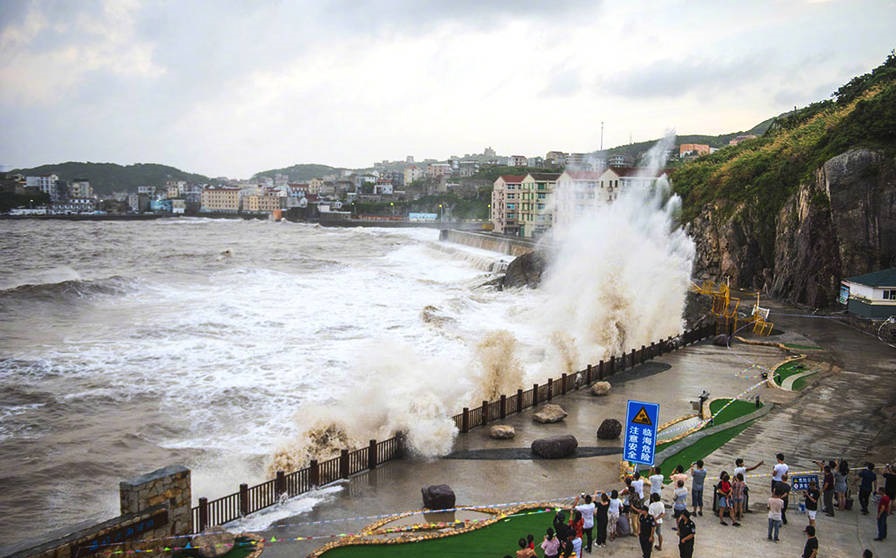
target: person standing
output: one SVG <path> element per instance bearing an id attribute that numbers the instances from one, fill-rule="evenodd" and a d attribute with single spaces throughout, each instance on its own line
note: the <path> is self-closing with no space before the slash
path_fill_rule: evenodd
<path id="1" fill-rule="evenodd" d="M 623 506 L 623 502 L 619 499 L 619 495 L 618 491 L 614 489 L 611 493 L 608 510 L 608 524 L 609 540 L 613 541 L 616 537 L 618 522 L 622 512 Z"/>
<path id="2" fill-rule="evenodd" d="M 691 519 L 690 514 L 687 509 L 684 509 L 677 519 L 679 542 L 679 550 L 680 558 L 692 558 L 694 549 L 695 525 Z"/>
<path id="3" fill-rule="evenodd" d="M 815 535 L 815 526 L 806 526 L 805 531 L 807 538 L 801 558 L 817 558 L 818 552 L 818 541 Z"/>
<path id="4" fill-rule="evenodd" d="M 831 517 L 835 516 L 833 505 L 834 483 L 834 477 L 830 465 L 826 465 L 819 461 L 818 463 L 821 467 L 823 477 L 821 490 L 823 501 L 823 510 L 825 514 Z"/>
<path id="5" fill-rule="evenodd" d="M 891 501 L 884 488 L 879 488 L 878 490 L 880 497 L 878 504 L 877 515 L 877 520 L 878 536 L 873 540 L 878 541 L 882 541 L 886 539 L 887 535 L 887 518 L 889 514 L 889 510 Z"/>
<path id="6" fill-rule="evenodd" d="M 871 494 L 877 491 L 877 476 L 874 471 L 875 465 L 870 462 L 866 464 L 866 468 L 862 469 L 858 474 L 860 479 L 859 494 L 859 500 L 861 508 L 861 513 L 866 516 L 869 512 L 869 499 Z"/>
<path id="7" fill-rule="evenodd" d="M 735 467 L 732 476 L 736 479 L 739 474 L 743 475 L 744 482 L 745 482 L 742 500 L 742 512 L 749 512 L 749 483 L 746 483 L 747 473 L 758 468 L 764 464 L 764 460 L 761 460 L 752 466 L 750 467 L 745 467 L 743 458 L 737 458 L 735 461 Z M 738 517 L 741 517 L 741 513 L 738 513 Z"/>
<path id="8" fill-rule="evenodd" d="M 703 516 L 703 498 L 704 484 L 707 472 L 704 468 L 704 464 L 702 460 L 697 460 L 691 467 L 692 486 L 691 491 L 693 513 Z"/>
<path id="9" fill-rule="evenodd" d="M 655 534 L 657 541 L 657 545 L 654 547 L 658 550 L 662 550 L 663 537 L 662 532 L 663 519 L 665 515 L 665 508 L 659 493 L 652 493 L 650 496 L 650 504 L 648 508 L 648 512 L 654 518 L 655 528 Z"/>
<path id="10" fill-rule="evenodd" d="M 554 534 L 554 530 L 551 528 L 547 528 L 545 536 L 540 548 L 544 551 L 544 558 L 557 558 L 560 552 L 560 540 Z"/>
<path id="11" fill-rule="evenodd" d="M 722 471 L 720 475 L 720 481 L 717 487 L 720 524 L 728 526 L 724 519 L 725 512 L 727 512 L 734 526 L 741 526 L 734 518 L 732 503 L 732 488 L 729 475 L 726 471 Z"/>
<path id="12" fill-rule="evenodd" d="M 743 513 L 743 505 L 745 496 L 746 486 L 744 481 L 744 477 L 742 473 L 736 473 L 732 483 L 732 498 L 733 504 L 732 506 L 735 519 L 738 520 L 742 519 Z"/>
<path id="13" fill-rule="evenodd" d="M 841 459 L 832 466 L 834 477 L 834 488 L 836 495 L 839 509 L 844 512 L 847 508 L 847 485 L 849 469 L 848 463 L 845 460 Z"/>
<path id="14" fill-rule="evenodd" d="M 644 485 L 644 481 L 638 471 L 635 471 L 632 478 L 631 487 L 636 493 L 638 497 L 641 501 L 644 501 L 644 493 L 643 489 Z"/>
<path id="15" fill-rule="evenodd" d="M 818 502 L 820 498 L 820 492 L 815 480 L 810 480 L 808 489 L 805 492 L 805 505 L 809 522 L 809 525 L 814 526 L 818 507 Z"/>
<path id="16" fill-rule="evenodd" d="M 583 526 L 582 531 L 585 538 L 585 550 L 591 553 L 594 533 L 594 517 L 596 506 L 591 495 L 586 495 L 583 493 L 577 497 L 573 505 L 575 511 L 580 512 L 583 520 Z M 580 496 L 585 501 L 579 505 Z"/>
<path id="17" fill-rule="evenodd" d="M 683 512 L 687 511 L 687 502 L 688 490 L 685 488 L 683 480 L 679 479 L 676 483 L 676 487 L 673 493 L 674 500 L 673 503 L 673 516 L 677 519 Z"/>
<path id="18" fill-rule="evenodd" d="M 596 505 L 595 518 L 595 522 L 597 530 L 596 543 L 598 547 L 606 546 L 608 530 L 610 501 L 609 495 L 602 492 Z M 591 548 L 586 548 L 587 552 L 591 552 Z"/>
<path id="19" fill-rule="evenodd" d="M 773 466 L 773 474 L 771 484 L 771 488 L 774 492 L 776 482 L 780 482 L 783 475 L 788 473 L 789 469 L 788 465 L 784 461 L 784 454 L 779 452 L 776 456 L 777 463 Z"/>
<path id="20" fill-rule="evenodd" d="M 640 529 L 639 537 L 639 541 L 642 553 L 642 558 L 650 558 L 652 553 L 655 531 L 655 522 L 653 516 L 648 513 L 646 506 L 641 505 L 636 509 L 639 516 Z"/>
<path id="21" fill-rule="evenodd" d="M 650 486 L 650 492 L 651 496 L 655 494 L 659 495 L 661 498 L 663 485 L 664 477 L 659 466 L 653 467 L 653 473 L 648 479 Z"/>
<path id="22" fill-rule="evenodd" d="M 781 525 L 781 511 L 783 508 L 784 503 L 777 493 L 775 493 L 767 500 L 768 514 L 768 533 L 767 538 L 775 542 L 779 542 L 779 533 Z"/>
<path id="23" fill-rule="evenodd" d="M 780 497 L 783 501 L 782 518 L 782 524 L 786 526 L 788 522 L 787 519 L 786 512 L 789 506 L 789 497 L 791 490 L 791 486 L 788 479 L 788 474 L 782 474 L 782 480 L 775 485 L 775 492 L 779 493 Z"/>
<path id="24" fill-rule="evenodd" d="M 896 497 L 896 471 L 891 464 L 886 464 L 883 474 L 884 480 L 884 486 L 886 493 L 892 502 Z"/>

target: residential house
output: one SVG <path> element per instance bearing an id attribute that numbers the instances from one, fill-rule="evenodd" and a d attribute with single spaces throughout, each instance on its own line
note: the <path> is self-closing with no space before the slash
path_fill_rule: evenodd
<path id="1" fill-rule="evenodd" d="M 520 155 L 513 155 L 509 157 L 509 166 L 516 167 L 524 167 L 528 166 L 528 161 L 527 157 Z"/>
<path id="2" fill-rule="evenodd" d="M 842 280 L 839 300 L 842 304 L 846 304 L 848 312 L 863 318 L 880 319 L 896 318 L 896 268 L 890 268 Z"/>
<path id="3" fill-rule="evenodd" d="M 617 199 L 620 192 L 630 189 L 647 188 L 653 187 L 659 178 L 666 174 L 666 169 L 661 169 L 655 172 L 649 172 L 646 168 L 629 167 L 609 168 L 601 174 L 598 185 L 598 201 L 611 202 Z"/>

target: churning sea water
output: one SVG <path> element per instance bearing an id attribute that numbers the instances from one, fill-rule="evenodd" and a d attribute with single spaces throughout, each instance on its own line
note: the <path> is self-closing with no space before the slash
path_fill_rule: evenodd
<path id="1" fill-rule="evenodd" d="M 411 452 L 428 457 L 450 453 L 457 432 L 450 417 L 459 411 L 658 339 L 679 333 L 694 253 L 693 243 L 675 222 L 677 200 L 663 184 L 649 190 L 625 192 L 610 206 L 599 206 L 555 235 L 550 266 L 538 290 L 497 290 L 487 285 L 507 256 L 439 242 L 435 229 L 322 228 L 314 225 L 260 221 L 193 219 L 83 222 L 28 220 L 0 220 L 0 536 L 0 546 L 79 522 L 105 520 L 118 514 L 118 482 L 175 463 L 191 468 L 193 497 L 216 498 L 235 491 L 240 483 L 254 484 L 345 446 L 359 447 L 404 431 Z"/>
<path id="2" fill-rule="evenodd" d="M 81 222 L 28 220 L 0 220 L 0 487 L 0 545 L 84 520 L 100 520 L 118 515 L 118 482 L 177 462 L 193 469 L 193 496 L 217 497 L 234 491 L 240 482 L 261 482 L 278 447 L 301 445 L 302 426 L 317 419 L 313 409 L 339 408 L 349 401 L 381 416 L 383 410 L 369 400 L 387 393 L 389 359 L 401 360 L 406 382 L 441 383 L 428 377 L 450 373 L 437 362 L 456 362 L 468 357 L 467 344 L 502 294 L 477 287 L 493 276 L 486 270 L 505 256 L 438 244 L 437 229 L 333 229 L 301 224 L 235 220 L 175 219 L 170 220 Z M 459 397 L 472 388 L 462 380 L 447 396 Z M 444 401 L 446 415 L 457 413 L 452 401 Z"/>

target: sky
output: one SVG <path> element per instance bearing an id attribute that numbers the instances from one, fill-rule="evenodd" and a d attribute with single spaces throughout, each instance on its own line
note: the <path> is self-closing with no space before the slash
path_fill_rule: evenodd
<path id="1" fill-rule="evenodd" d="M 171 0 L 0 0 L 0 166 L 10 169 L 71 161 L 164 164 L 213 177 L 247 178 L 260 171 L 306 162 L 361 169 L 383 160 L 442 158 L 480 152 L 490 145 L 501 155 L 543 155 L 548 151 L 584 152 L 658 138 L 670 129 L 682 134 L 719 134 L 746 130 L 777 114 L 830 97 L 839 86 L 881 64 L 896 45 L 896 0 L 659 0 L 655 1 L 333 0 Z"/>

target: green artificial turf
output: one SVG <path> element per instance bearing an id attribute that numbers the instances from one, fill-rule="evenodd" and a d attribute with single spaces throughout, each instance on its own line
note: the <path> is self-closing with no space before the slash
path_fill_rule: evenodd
<path id="1" fill-rule="evenodd" d="M 739 418 L 747 415 L 757 410 L 756 404 L 752 401 L 736 400 L 732 403 L 720 413 L 719 412 L 731 399 L 718 399 L 710 402 L 710 411 L 714 417 L 713 421 L 714 425 L 719 425 Z M 760 408 L 764 405 L 760 402 Z"/>
<path id="2" fill-rule="evenodd" d="M 665 477 L 665 482 L 669 482 L 669 475 L 679 463 L 687 470 L 691 464 L 695 462 L 699 459 L 704 459 L 713 452 L 738 435 L 751 425 L 755 420 L 745 423 L 702 438 L 689 447 L 684 449 L 669 457 L 660 465 Z"/>
<path id="3" fill-rule="evenodd" d="M 547 510 L 533 510 L 508 517 L 486 527 L 458 535 L 411 543 L 388 545 L 366 545 L 339 547 L 326 552 L 323 557 L 328 558 L 409 557 L 441 558 L 464 557 L 479 557 L 500 558 L 506 555 L 514 555 L 519 548 L 518 540 L 532 534 L 538 548 L 544 537 L 546 529 L 551 526 L 556 510 Z M 541 555 L 540 547 L 536 552 Z"/>
<path id="4" fill-rule="evenodd" d="M 799 391 L 805 387 L 808 381 L 814 374 L 810 375 L 804 376 L 795 380 L 792 385 L 791 388 L 792 391 Z"/>
<path id="5" fill-rule="evenodd" d="M 776 368 L 774 372 L 774 380 L 777 385 L 782 385 L 784 380 L 789 377 L 806 371 L 805 365 L 799 361 L 790 361 Z"/>

